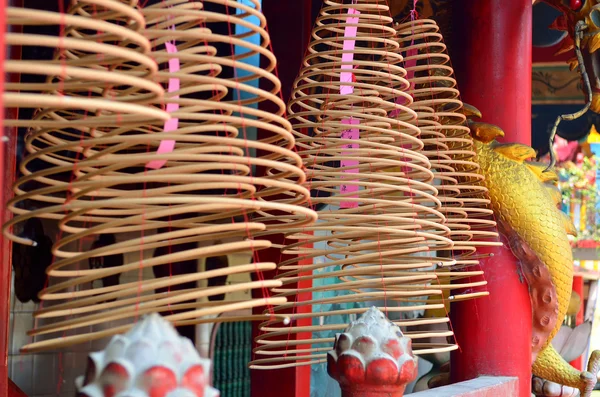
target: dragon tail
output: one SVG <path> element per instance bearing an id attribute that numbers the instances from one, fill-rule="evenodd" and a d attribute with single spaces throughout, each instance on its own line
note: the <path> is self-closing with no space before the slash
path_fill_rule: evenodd
<path id="1" fill-rule="evenodd" d="M 582 397 L 590 396 L 596 384 L 598 371 L 600 368 L 600 351 L 597 350 L 593 352 L 588 363 L 587 371 L 579 371 L 574 368 L 562 358 L 552 345 L 549 346 L 541 351 L 534 363 L 532 368 L 534 375 L 544 379 L 548 379 L 559 384 L 579 389 Z"/>

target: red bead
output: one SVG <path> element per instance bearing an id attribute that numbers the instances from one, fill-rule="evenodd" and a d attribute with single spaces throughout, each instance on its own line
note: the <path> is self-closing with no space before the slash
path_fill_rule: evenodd
<path id="1" fill-rule="evenodd" d="M 366 373 L 367 381 L 371 384 L 377 385 L 384 384 L 395 384 L 398 377 L 398 370 L 397 366 L 395 362 L 389 359 L 385 358 L 381 358 L 373 360 L 369 364 Z"/>
<path id="2" fill-rule="evenodd" d="M 200 365 L 196 365 L 189 368 L 183 377 L 182 382 L 182 386 L 194 392 L 197 397 L 204 397 L 204 394 L 206 386 L 206 378 L 204 372 L 204 368 Z"/>
<path id="3" fill-rule="evenodd" d="M 176 375 L 169 369 L 165 367 L 161 367 L 157 366 L 149 369 L 144 373 L 143 380 L 143 387 L 147 392 L 149 397 L 164 397 L 171 391 L 177 387 Z"/>
<path id="4" fill-rule="evenodd" d="M 338 369 L 340 373 L 340 381 L 346 380 L 348 384 L 360 384 L 364 383 L 365 377 L 365 370 L 362 361 L 358 358 L 349 354 L 345 354 L 340 356 L 338 360 Z"/>
<path id="5" fill-rule="evenodd" d="M 578 10 L 581 8 L 582 4 L 582 0 L 570 0 L 570 5 L 572 10 Z"/>

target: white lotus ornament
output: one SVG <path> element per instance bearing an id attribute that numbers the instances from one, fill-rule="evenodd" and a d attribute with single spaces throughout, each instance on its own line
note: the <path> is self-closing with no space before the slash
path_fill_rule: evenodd
<path id="1" fill-rule="evenodd" d="M 86 374 L 76 379 L 78 396 L 86 397 L 219 397 L 219 392 L 207 384 L 211 361 L 201 358 L 189 339 L 181 337 L 170 323 L 157 314 L 152 314 L 145 317 L 126 334 L 113 337 L 104 351 L 89 354 Z"/>

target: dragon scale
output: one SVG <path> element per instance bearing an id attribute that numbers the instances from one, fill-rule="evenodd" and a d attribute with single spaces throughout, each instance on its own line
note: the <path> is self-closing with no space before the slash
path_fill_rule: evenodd
<path id="1" fill-rule="evenodd" d="M 572 290 L 573 270 L 573 260 L 565 226 L 564 216 L 557 210 L 549 191 L 525 163 L 514 160 L 494 150 L 495 145 L 476 142 L 475 146 L 482 172 L 486 178 L 486 186 L 489 190 L 492 207 L 499 222 L 510 227 L 537 255 L 542 263 L 547 266 L 552 279 L 558 304 L 557 322 L 541 349 L 545 348 L 560 328 L 568 307 Z M 554 299 L 553 291 L 545 291 L 547 300 Z M 528 262 L 521 265 L 528 266 Z"/>
<path id="2" fill-rule="evenodd" d="M 494 139 L 505 135 L 501 129 L 489 124 L 469 122 L 478 163 L 484 176 L 492 207 L 500 229 L 512 251 L 521 263 L 522 271 L 529 285 L 532 308 L 533 329 L 532 338 L 532 371 L 534 375 L 559 384 L 580 389 L 581 397 L 589 397 L 596 383 L 600 362 L 600 351 L 593 352 L 589 361 L 587 371 L 578 371 L 562 359 L 551 343 L 553 337 L 558 333 L 568 309 L 572 290 L 573 270 L 573 259 L 568 234 L 574 234 L 575 229 L 569 217 L 558 209 L 560 194 L 552 183 L 558 179 L 554 172 L 544 172 L 545 165 L 526 161 L 537 155 L 531 147 L 519 144 L 500 144 Z M 480 116 L 479 112 L 467 107 L 466 114 Z"/>

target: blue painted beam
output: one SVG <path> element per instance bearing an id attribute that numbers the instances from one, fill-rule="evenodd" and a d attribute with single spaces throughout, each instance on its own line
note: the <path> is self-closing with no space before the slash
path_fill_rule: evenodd
<path id="1" fill-rule="evenodd" d="M 247 127 L 244 131 L 240 131 L 240 139 L 257 140 L 257 130 L 253 127 Z M 249 57 L 243 58 L 238 62 L 250 65 L 256 67 L 260 67 L 260 55 L 256 54 Z M 242 90 L 235 90 L 233 94 L 234 101 L 250 99 L 257 96 Z M 244 41 L 257 45 L 261 45 L 261 36 L 256 33 L 244 38 Z M 236 45 L 234 51 L 236 57 L 242 56 L 250 51 L 246 46 Z M 251 29 L 238 24 L 235 28 L 235 35 L 241 35 L 250 33 Z M 239 68 L 235 68 L 234 75 L 236 79 L 246 77 L 252 73 Z M 257 26 L 261 23 L 257 17 L 252 16 L 244 20 Z M 254 79 L 244 83 L 257 88 L 259 85 L 259 79 Z M 255 4 L 249 0 L 237 0 L 242 4 L 254 8 Z M 244 14 L 244 10 L 237 8 L 237 15 Z M 249 105 L 253 108 L 258 108 L 258 104 Z M 255 155 L 255 151 L 251 148 L 250 155 Z M 262 0 L 257 1 L 262 7 Z M 249 118 L 254 116 L 245 116 Z"/>

